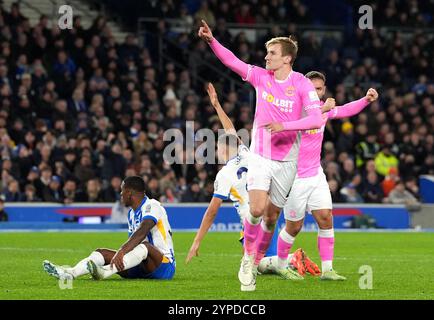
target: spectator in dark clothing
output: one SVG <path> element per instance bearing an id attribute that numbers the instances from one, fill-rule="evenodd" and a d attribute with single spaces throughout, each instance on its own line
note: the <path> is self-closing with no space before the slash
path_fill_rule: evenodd
<path id="1" fill-rule="evenodd" d="M 198 181 L 193 181 L 193 182 L 189 187 L 182 197 L 182 202 L 189 202 L 193 203 L 200 202 L 206 202 L 206 196 L 201 189 Z"/>
<path id="2" fill-rule="evenodd" d="M 37 191 L 37 196 L 42 199 L 43 197 L 43 190 L 47 187 L 48 187 L 50 182 L 52 178 L 52 170 L 50 167 L 46 167 L 42 169 L 41 173 L 40 178 L 35 180 L 33 184 L 35 187 Z M 34 171 L 34 168 L 31 170 Z"/>
<path id="3" fill-rule="evenodd" d="M 122 179 L 118 176 L 113 176 L 110 181 L 110 185 L 105 189 L 104 188 L 102 196 L 104 202 L 115 202 L 120 200 L 120 195 Z"/>
<path id="4" fill-rule="evenodd" d="M 103 199 L 101 191 L 101 185 L 98 179 L 89 179 L 86 183 L 86 185 L 85 190 L 81 191 L 77 196 L 77 201 L 80 202 L 103 202 Z"/>
<path id="5" fill-rule="evenodd" d="M 337 144 L 337 148 L 336 148 L 338 153 L 345 152 L 350 152 L 353 150 L 354 146 L 354 142 L 353 125 L 349 122 L 344 122 L 342 125 L 342 132 L 338 139 Z"/>
<path id="6" fill-rule="evenodd" d="M 39 202 L 43 201 L 36 195 L 36 188 L 31 184 L 27 184 L 25 187 L 24 197 L 23 201 L 28 202 Z"/>
<path id="7" fill-rule="evenodd" d="M 381 203 L 384 196 L 383 191 L 379 182 L 377 174 L 373 172 L 369 173 L 368 173 L 366 181 L 363 187 L 363 191 L 362 195 L 366 203 Z"/>
<path id="8" fill-rule="evenodd" d="M 24 138 L 25 134 L 23 120 L 22 122 L 21 118 L 17 118 L 14 122 L 13 126 L 10 131 L 9 129 L 9 134 L 11 138 L 16 144 L 20 144 L 24 143 Z"/>
<path id="9" fill-rule="evenodd" d="M 81 112 L 88 112 L 88 107 L 85 100 L 84 99 L 84 94 L 81 88 L 76 88 L 73 92 L 72 98 L 70 99 L 68 104 L 68 108 L 71 113 L 71 114 L 76 115 Z"/>
<path id="10" fill-rule="evenodd" d="M 46 202 L 52 202 L 63 203 L 64 197 L 63 191 L 61 188 L 61 182 L 60 177 L 56 176 L 53 176 L 47 188 L 46 186 L 43 192 L 43 200 Z"/>
<path id="11" fill-rule="evenodd" d="M 5 197 L 3 194 L 0 194 L 0 222 L 5 222 L 9 220 L 9 219 L 8 215 L 4 209 Z"/>
<path id="12" fill-rule="evenodd" d="M 34 166 L 33 165 L 27 175 L 26 180 L 27 183 L 33 185 L 35 188 L 36 191 L 36 181 L 39 180 L 40 176 L 39 175 L 40 173 L 38 167 Z"/>
<path id="13" fill-rule="evenodd" d="M 159 183 L 157 179 L 155 178 L 151 178 L 148 183 L 147 186 L 146 194 L 151 198 L 154 199 L 159 199 L 161 195 L 159 191 Z"/>
<path id="14" fill-rule="evenodd" d="M 29 150 L 27 148 L 24 144 L 21 144 L 17 146 L 17 155 L 18 157 L 14 159 L 16 161 L 19 168 L 20 175 L 20 182 L 25 181 L 25 179 L 30 170 L 33 166 L 34 162 L 33 156 L 29 154 Z"/>
<path id="15" fill-rule="evenodd" d="M 66 74 L 66 75 L 71 76 L 75 73 L 76 69 L 76 65 L 72 59 L 68 57 L 67 53 L 62 50 L 58 52 L 57 59 L 53 66 L 53 71 L 55 75 L 60 75 L 62 76 Z"/>
<path id="16" fill-rule="evenodd" d="M 73 203 L 77 201 L 77 184 L 75 180 L 71 178 L 65 181 L 63 188 L 64 198 L 64 202 L 65 204 L 69 204 Z"/>
<path id="17" fill-rule="evenodd" d="M 112 147 L 106 146 L 103 153 L 104 159 L 104 164 L 102 170 L 102 178 L 108 180 L 113 176 L 124 176 L 126 168 L 126 161 L 122 155 L 122 148 L 119 143 L 115 143 Z"/>
<path id="18" fill-rule="evenodd" d="M 5 195 L 5 201 L 10 202 L 18 202 L 23 201 L 23 196 L 21 192 L 20 191 L 18 181 L 14 180 L 11 180 L 8 184 L 7 188 L 4 193 Z"/>
<path id="19" fill-rule="evenodd" d="M 80 185 L 83 185 L 88 181 L 96 176 L 95 172 L 92 166 L 92 162 L 90 157 L 86 155 L 83 155 L 80 159 L 80 163 L 76 165 L 74 171 L 74 175 L 79 181 Z"/>
<path id="20" fill-rule="evenodd" d="M 332 198 L 332 202 L 335 203 L 341 203 L 345 202 L 342 196 L 339 191 L 339 186 L 338 181 L 332 179 L 328 181 L 329 186 Z"/>
<path id="21" fill-rule="evenodd" d="M 65 168 L 70 172 L 74 172 L 74 171 L 76 164 L 77 155 L 75 151 L 72 149 L 67 149 L 65 152 L 64 157 L 65 161 L 64 159 Z"/>
<path id="22" fill-rule="evenodd" d="M 343 171 L 342 169 L 341 174 L 342 184 L 345 185 L 351 183 L 355 186 L 358 187 L 361 182 L 361 178 L 359 173 L 357 169 L 355 167 L 354 162 L 350 157 L 343 162 Z"/>
<path id="23" fill-rule="evenodd" d="M 255 23 L 255 19 L 253 15 L 251 14 L 250 9 L 250 5 L 248 4 L 243 4 L 240 9 L 241 10 L 236 13 L 235 14 L 235 19 L 237 23 L 244 24 L 253 24 Z"/>

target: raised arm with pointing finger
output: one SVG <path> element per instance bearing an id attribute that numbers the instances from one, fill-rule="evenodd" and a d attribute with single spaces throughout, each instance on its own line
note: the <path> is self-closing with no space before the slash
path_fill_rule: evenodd
<path id="1" fill-rule="evenodd" d="M 207 24 L 204 20 L 201 20 L 202 25 L 199 30 L 198 34 L 200 38 L 201 38 L 209 44 L 214 53 L 221 62 L 226 66 L 239 75 L 244 79 L 246 79 L 249 69 L 249 65 L 238 58 L 229 50 L 220 44 L 213 36 L 211 30 Z"/>

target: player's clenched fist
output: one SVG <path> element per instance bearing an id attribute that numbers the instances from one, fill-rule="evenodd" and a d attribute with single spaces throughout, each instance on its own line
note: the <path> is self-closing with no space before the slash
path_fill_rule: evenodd
<path id="1" fill-rule="evenodd" d="M 201 27 L 199 28 L 198 35 L 199 37 L 209 43 L 210 42 L 212 41 L 213 37 L 211 30 L 207 24 L 204 20 L 201 20 Z"/>
<path id="2" fill-rule="evenodd" d="M 378 99 L 378 94 L 376 90 L 372 88 L 371 88 L 367 91 L 366 95 L 366 99 L 370 102 L 372 102 Z"/>
<path id="3" fill-rule="evenodd" d="M 327 99 L 321 109 L 322 113 L 325 113 L 329 111 L 334 108 L 336 107 L 335 99 L 331 98 L 327 98 Z"/>

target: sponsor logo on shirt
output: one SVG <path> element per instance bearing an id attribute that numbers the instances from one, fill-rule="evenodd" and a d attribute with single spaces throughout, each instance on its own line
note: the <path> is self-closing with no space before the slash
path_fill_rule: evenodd
<path id="1" fill-rule="evenodd" d="M 265 91 L 263 91 L 262 95 L 262 99 L 269 103 L 273 104 L 274 106 L 279 107 L 282 112 L 292 112 L 293 110 L 293 105 L 294 101 L 290 100 L 276 98 L 271 94 Z"/>
<path id="2" fill-rule="evenodd" d="M 320 127 L 322 128 L 308 130 L 304 131 L 307 134 L 311 135 L 323 133 L 325 129 L 325 126 Z"/>

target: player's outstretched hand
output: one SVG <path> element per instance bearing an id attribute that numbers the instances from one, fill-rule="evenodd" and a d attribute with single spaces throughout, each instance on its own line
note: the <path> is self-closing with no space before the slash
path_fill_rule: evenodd
<path id="1" fill-rule="evenodd" d="M 186 258 L 185 263 L 188 264 L 194 256 L 199 256 L 199 251 L 200 243 L 194 242 L 193 243 L 190 249 Z"/>
<path id="2" fill-rule="evenodd" d="M 378 99 L 378 93 L 375 89 L 371 88 L 367 91 L 366 95 L 366 99 L 370 102 L 373 102 Z"/>
<path id="3" fill-rule="evenodd" d="M 216 109 L 221 106 L 220 105 L 219 103 L 217 94 L 215 89 L 211 82 L 210 84 L 209 82 L 207 89 L 207 92 L 210 98 L 210 101 L 214 108 Z"/>
<path id="4" fill-rule="evenodd" d="M 201 39 L 209 43 L 212 41 L 213 37 L 211 30 L 207 24 L 204 20 L 201 20 L 201 27 L 199 28 L 198 35 Z"/>
<path id="5" fill-rule="evenodd" d="M 124 266 L 123 261 L 124 253 L 121 251 L 123 250 L 119 250 L 112 259 L 110 263 L 110 265 L 112 268 L 114 264 L 119 272 L 124 270 Z"/>
<path id="6" fill-rule="evenodd" d="M 331 110 L 336 107 L 336 103 L 334 98 L 327 98 L 327 99 L 321 109 L 321 112 L 324 113 L 325 113 Z"/>
<path id="7" fill-rule="evenodd" d="M 265 125 L 265 128 L 271 133 L 275 133 L 280 132 L 284 130 L 283 124 L 276 122 L 274 123 L 272 123 Z"/>

